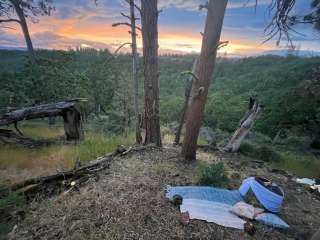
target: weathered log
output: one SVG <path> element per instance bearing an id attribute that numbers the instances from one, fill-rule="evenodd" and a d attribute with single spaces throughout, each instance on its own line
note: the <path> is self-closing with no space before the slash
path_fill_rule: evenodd
<path id="1" fill-rule="evenodd" d="M 77 103 L 81 101 L 81 99 L 76 99 L 72 100 L 69 100 L 50 104 L 38 105 L 40 106 L 27 107 L 9 112 L 4 114 L 0 116 L 0 126 L 9 125 L 19 121 L 25 120 L 29 120 L 38 118 L 42 118 L 52 116 L 62 116 L 65 110 L 68 109 L 72 108 Z"/>
<path id="2" fill-rule="evenodd" d="M 83 135 L 81 123 L 81 114 L 79 110 L 76 105 L 79 102 L 84 101 L 84 99 L 75 99 L 50 104 L 38 105 L 40 106 L 27 107 L 9 112 L 4 114 L 0 116 L 0 126 L 15 124 L 16 127 L 17 122 L 25 120 L 29 120 L 39 118 L 58 116 L 62 116 L 64 120 L 64 126 L 67 140 L 78 140 L 83 138 Z"/>
<path id="3" fill-rule="evenodd" d="M 231 139 L 224 149 L 222 150 L 229 152 L 237 152 L 239 149 L 242 141 L 249 132 L 252 127 L 253 127 L 254 123 L 263 109 L 263 107 L 258 101 L 255 97 L 250 97 L 248 110 L 244 116 L 240 121 L 239 126 L 233 135 Z"/>

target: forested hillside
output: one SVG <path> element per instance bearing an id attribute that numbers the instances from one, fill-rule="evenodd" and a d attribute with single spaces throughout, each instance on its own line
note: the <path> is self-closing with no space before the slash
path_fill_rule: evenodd
<path id="1" fill-rule="evenodd" d="M 98 51 L 91 49 L 79 49 L 75 51 L 53 51 L 43 50 L 38 53 L 41 58 L 40 65 L 32 66 L 24 63 L 24 52 L 1 50 L 0 55 L 0 100 L 1 108 L 25 106 L 79 97 L 88 99 L 85 109 L 89 117 L 98 114 L 108 117 L 108 121 L 102 121 L 106 132 L 119 133 L 131 127 L 131 116 L 133 116 L 131 77 L 130 69 L 131 59 L 130 55 L 121 55 L 113 56 L 107 51 Z M 261 57 L 238 59 L 218 59 L 217 69 L 214 76 L 217 80 L 211 86 L 205 114 L 204 125 L 227 131 L 233 131 L 246 110 L 249 96 L 257 95 L 264 105 L 264 111 L 255 127 L 256 130 L 273 137 L 282 129 L 291 129 L 296 135 L 314 135 L 320 120 L 319 107 L 320 92 L 319 71 L 320 58 L 301 58 L 293 56 L 286 57 L 272 56 L 261 56 Z M 185 85 L 188 77 L 180 75 L 182 71 L 190 70 L 196 56 L 188 55 L 184 56 L 160 56 L 160 117 L 163 125 L 178 121 L 184 98 Z M 140 58 L 139 78 L 142 85 L 142 62 Z M 142 89 L 140 95 L 142 104 Z"/>

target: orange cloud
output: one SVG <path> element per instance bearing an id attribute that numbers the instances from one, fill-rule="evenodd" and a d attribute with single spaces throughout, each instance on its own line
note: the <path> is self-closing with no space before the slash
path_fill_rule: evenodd
<path id="1" fill-rule="evenodd" d="M 88 16 L 85 18 L 77 16 L 64 19 L 52 16 L 50 17 L 43 17 L 38 24 L 29 23 L 30 32 L 35 41 L 35 48 L 42 48 L 67 49 L 86 45 L 98 48 L 106 48 L 113 49 L 118 45 L 130 41 L 129 29 L 125 26 L 116 28 L 111 26 L 111 20 L 104 22 L 99 22 L 92 20 L 88 20 Z M 159 40 L 160 52 L 185 53 L 189 53 L 200 52 L 202 38 L 200 34 L 201 29 L 192 30 L 188 29 L 180 29 L 160 26 L 159 31 Z M 229 34 L 224 34 L 222 38 L 230 41 L 229 45 L 219 51 L 221 53 L 251 55 L 265 50 L 269 50 L 272 48 L 266 45 L 261 46 L 256 43 L 248 41 L 242 41 Z M 6 29 L 5 33 L 18 38 L 22 36 L 22 34 L 19 26 L 15 25 L 14 29 Z M 141 33 L 138 39 L 138 47 L 142 48 L 141 37 Z M 52 33 L 51 35 L 47 33 Z"/>

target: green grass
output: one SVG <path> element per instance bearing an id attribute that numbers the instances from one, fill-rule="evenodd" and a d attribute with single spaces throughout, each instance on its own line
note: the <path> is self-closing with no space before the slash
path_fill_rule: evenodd
<path id="1" fill-rule="evenodd" d="M 310 154 L 310 155 L 299 153 L 288 151 L 282 151 L 284 152 L 280 152 L 281 157 L 281 161 L 277 162 L 273 162 L 272 165 L 273 167 L 281 169 L 286 170 L 295 174 L 300 177 L 306 177 L 310 178 L 319 177 L 320 175 L 320 159 Z"/>
<path id="2" fill-rule="evenodd" d="M 273 146 L 269 144 L 256 144 L 249 141 L 245 141 L 241 144 L 240 151 L 241 153 L 252 158 L 259 159 L 267 162 L 271 164 L 275 168 L 285 170 L 290 172 L 298 176 L 303 177 L 307 177 L 311 178 L 320 176 L 320 159 L 311 154 L 290 150 L 288 148 L 282 147 Z"/>
<path id="3" fill-rule="evenodd" d="M 26 202 L 24 197 L 15 192 L 9 192 L 9 194 L 4 197 L 0 197 L 0 213 L 2 217 L 1 219 L 0 217 L 0 239 L 4 239 L 3 237 L 11 230 L 12 226 L 12 222 L 10 222 L 10 217 L 8 220 L 7 217 L 10 216 L 10 211 L 17 208 L 22 207 L 24 206 Z M 6 188 L 4 185 L 0 185 L 0 191 Z"/>

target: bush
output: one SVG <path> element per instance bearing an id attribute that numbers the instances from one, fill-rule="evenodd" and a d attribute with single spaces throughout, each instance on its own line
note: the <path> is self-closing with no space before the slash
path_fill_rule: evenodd
<path id="1" fill-rule="evenodd" d="M 221 163 L 213 164 L 212 164 L 202 170 L 200 174 L 199 183 L 201 185 L 212 186 L 221 187 L 228 183 L 229 180 L 226 173 L 223 163 L 219 162 Z"/>
<path id="2" fill-rule="evenodd" d="M 260 145 L 262 146 L 255 145 L 249 142 L 243 142 L 240 147 L 239 151 L 243 154 L 250 157 L 262 160 L 266 162 L 277 162 L 281 161 L 281 155 L 270 147 L 266 145 Z"/>
<path id="3" fill-rule="evenodd" d="M 281 155 L 275 151 L 271 148 L 265 145 L 262 146 L 258 147 L 257 147 L 256 151 L 256 155 L 258 159 L 260 159 L 266 162 L 277 162 L 281 161 Z"/>
<path id="4" fill-rule="evenodd" d="M 25 200 L 24 196 L 15 192 L 11 192 L 7 187 L 1 184 L 0 185 L 0 191 L 4 193 L 0 196 L 0 216 L 1 214 L 0 223 L 0 239 L 2 239 L 2 235 L 3 236 L 7 235 L 12 228 L 13 223 L 11 213 L 14 210 L 21 207 L 26 203 Z"/>
<path id="5" fill-rule="evenodd" d="M 255 149 L 254 145 L 247 141 L 245 141 L 241 143 L 239 150 L 239 152 L 243 154 L 248 156 L 252 156 L 254 153 Z"/>

